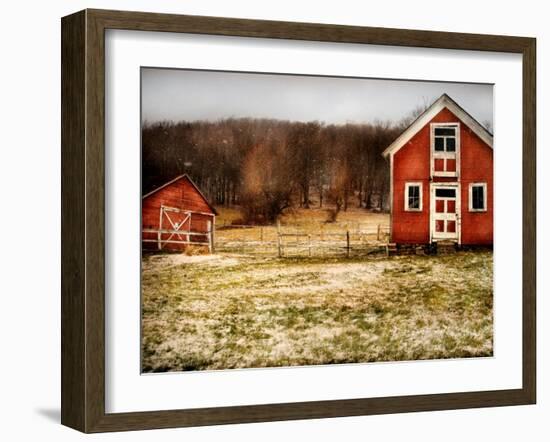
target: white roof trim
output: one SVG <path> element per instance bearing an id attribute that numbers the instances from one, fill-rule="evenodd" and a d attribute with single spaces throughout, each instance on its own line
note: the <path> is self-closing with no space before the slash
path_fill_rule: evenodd
<path id="1" fill-rule="evenodd" d="M 445 93 L 438 99 L 422 114 L 387 148 L 386 148 L 382 154 L 385 158 L 396 153 L 402 147 L 415 135 L 436 116 L 439 112 L 445 108 L 449 109 L 452 113 L 471 129 L 476 135 L 493 149 L 493 136 L 478 122 Z"/>

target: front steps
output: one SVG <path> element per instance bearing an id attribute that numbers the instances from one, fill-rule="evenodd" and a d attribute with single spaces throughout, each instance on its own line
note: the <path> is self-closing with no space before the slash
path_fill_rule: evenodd
<path id="1" fill-rule="evenodd" d="M 439 241 L 435 243 L 436 245 L 436 253 L 438 254 L 445 255 L 449 254 L 456 253 L 457 249 L 458 249 L 458 245 L 456 242 L 452 241 Z"/>

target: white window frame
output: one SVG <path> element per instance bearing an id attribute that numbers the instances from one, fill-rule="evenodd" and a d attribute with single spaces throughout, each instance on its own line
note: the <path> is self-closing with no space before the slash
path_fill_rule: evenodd
<path id="1" fill-rule="evenodd" d="M 431 176 L 446 177 L 460 177 L 460 123 L 454 122 L 430 123 L 430 162 Z M 435 151 L 435 128 L 455 128 L 455 152 Z M 455 159 L 455 172 L 441 171 L 435 171 L 435 158 L 442 159 L 446 162 L 447 159 Z"/>
<path id="2" fill-rule="evenodd" d="M 405 182 L 404 205 L 404 210 L 410 212 L 422 212 L 423 208 L 423 189 L 422 182 Z M 409 208 L 409 187 L 419 187 L 419 208 Z"/>
<path id="3" fill-rule="evenodd" d="M 485 182 L 476 182 L 474 183 L 470 183 L 469 186 L 469 211 L 472 212 L 486 212 L 487 210 L 488 193 L 487 192 L 487 183 Z M 473 206 L 473 188 L 475 187 L 483 187 L 484 196 L 484 200 L 483 203 L 484 207 L 481 209 L 474 209 Z"/>

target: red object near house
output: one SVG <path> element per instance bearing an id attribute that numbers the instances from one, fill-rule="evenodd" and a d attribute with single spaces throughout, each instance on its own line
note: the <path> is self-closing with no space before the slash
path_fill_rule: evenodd
<path id="1" fill-rule="evenodd" d="M 493 245 L 493 135 L 446 94 L 437 100 L 406 129 L 382 154 L 390 160 L 391 241 L 398 244 L 428 244 L 440 241 L 451 241 L 461 245 Z"/>
<path id="2" fill-rule="evenodd" d="M 211 252 L 213 248 L 214 226 L 216 212 L 188 175 L 182 175 L 144 195 L 142 199 L 142 250 L 157 250 L 182 251 L 191 245 L 205 247 Z"/>

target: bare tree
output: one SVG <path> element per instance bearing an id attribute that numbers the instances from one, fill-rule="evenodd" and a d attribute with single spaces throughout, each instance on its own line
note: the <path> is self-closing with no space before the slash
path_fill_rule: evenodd
<path id="1" fill-rule="evenodd" d="M 319 160 L 320 132 L 321 126 L 316 122 L 311 122 L 307 123 L 297 123 L 290 126 L 287 142 L 291 157 L 295 176 L 299 185 L 300 193 L 300 206 L 306 208 L 310 208 L 311 199 L 310 192 L 318 164 Z"/>
<path id="2" fill-rule="evenodd" d="M 402 131 L 415 121 L 420 115 L 426 111 L 435 100 L 436 99 L 430 99 L 426 97 L 423 97 L 423 102 L 410 111 L 397 125 Z"/>
<path id="3" fill-rule="evenodd" d="M 349 193 L 348 194 L 349 178 L 349 169 L 346 161 L 336 162 L 333 167 L 332 170 L 331 184 L 327 194 L 327 199 L 333 206 L 327 209 L 327 222 L 330 223 L 336 222 L 338 215 L 342 209 L 346 207 Z"/>
<path id="4" fill-rule="evenodd" d="M 286 162 L 285 151 L 282 146 L 273 141 L 271 144 L 260 144 L 255 146 L 246 157 L 243 164 L 243 181 L 241 203 L 241 208 L 245 223 L 263 224 L 272 223 L 282 214 L 284 210 L 292 206 L 292 197 L 294 189 Z"/>

